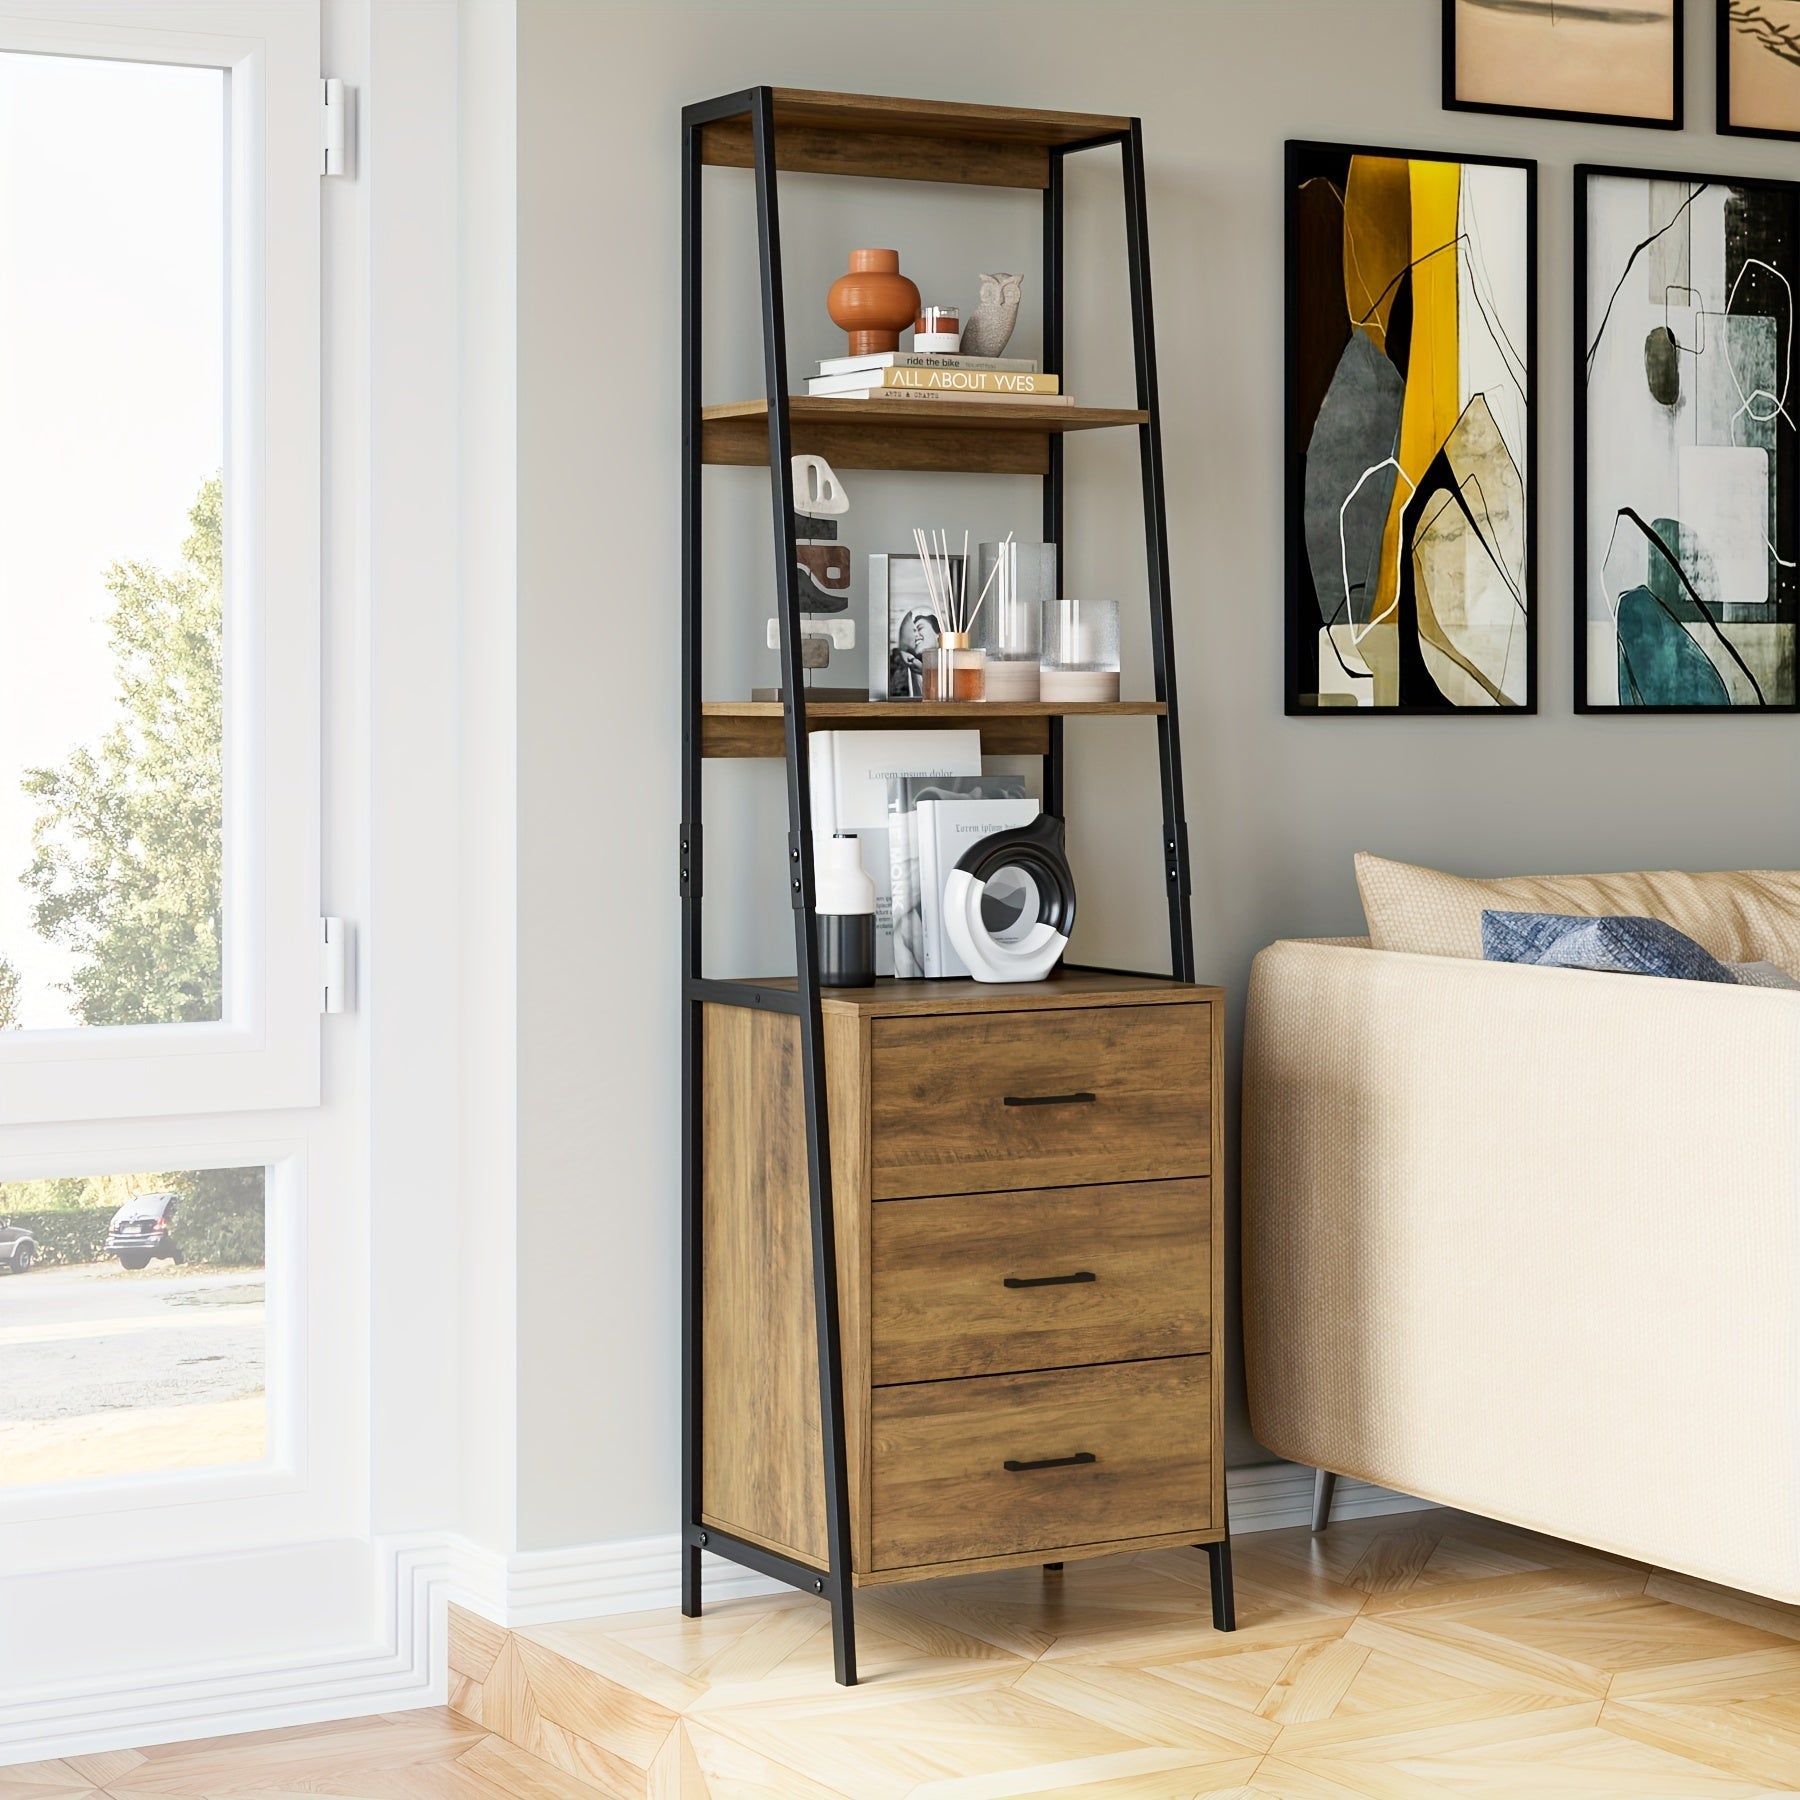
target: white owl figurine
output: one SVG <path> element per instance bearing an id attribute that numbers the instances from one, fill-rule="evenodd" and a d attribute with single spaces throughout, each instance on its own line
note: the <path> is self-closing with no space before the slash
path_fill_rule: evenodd
<path id="1" fill-rule="evenodd" d="M 978 306 L 965 325 L 961 336 L 960 351 L 965 355 L 995 357 L 1003 352 L 1015 328 L 1024 279 L 1023 275 L 1004 273 L 992 274 L 984 273 L 979 275 L 980 291 Z"/>

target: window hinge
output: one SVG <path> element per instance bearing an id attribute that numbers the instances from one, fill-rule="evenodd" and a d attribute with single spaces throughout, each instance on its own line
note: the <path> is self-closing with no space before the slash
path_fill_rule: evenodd
<path id="1" fill-rule="evenodd" d="M 346 919 L 325 916 L 321 921 L 321 950 L 322 1012 L 328 1014 L 343 1013 L 352 1010 L 351 984 L 353 928 Z"/>
<path id="2" fill-rule="evenodd" d="M 321 84 L 322 176 L 350 176 L 354 174 L 354 138 L 352 126 L 354 92 L 339 78 L 323 78 Z"/>

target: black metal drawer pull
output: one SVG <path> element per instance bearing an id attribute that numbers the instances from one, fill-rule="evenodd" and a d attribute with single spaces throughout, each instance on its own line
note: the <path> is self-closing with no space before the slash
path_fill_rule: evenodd
<path id="1" fill-rule="evenodd" d="M 1096 1103 L 1096 1094 L 1084 1091 L 1069 1094 L 1040 1096 L 1003 1096 L 1003 1105 L 1010 1107 L 1071 1105 Z"/>
<path id="2" fill-rule="evenodd" d="M 1097 1282 L 1097 1274 L 1088 1270 L 1061 1275 L 1029 1278 L 1007 1277 L 1003 1279 L 1003 1286 L 1010 1289 L 1022 1289 Z"/>
<path id="3" fill-rule="evenodd" d="M 1098 1462 L 1095 1453 L 1081 1452 L 1065 1457 L 1032 1461 L 1007 1460 L 1002 1464 L 1006 1472 L 1023 1472 L 1091 1464 Z"/>

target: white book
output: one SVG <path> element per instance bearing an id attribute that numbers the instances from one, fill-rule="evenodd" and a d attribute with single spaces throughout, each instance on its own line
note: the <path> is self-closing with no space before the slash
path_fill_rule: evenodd
<path id="1" fill-rule="evenodd" d="M 825 359 L 819 363 L 819 374 L 825 376 L 887 368 L 943 368 L 1034 373 L 1039 370 L 1039 360 L 1028 358 L 981 357 L 937 352 L 895 351 Z"/>
<path id="2" fill-rule="evenodd" d="M 1039 801 L 1030 799 L 987 799 L 919 800 L 918 809 L 921 895 L 924 919 L 922 960 L 927 978 L 966 977 L 969 972 L 943 929 L 943 897 L 945 884 L 964 854 L 987 837 L 1031 823 L 1040 813 Z"/>
<path id="3" fill-rule="evenodd" d="M 975 402 L 1003 404 L 1074 405 L 1073 396 L 1059 394 L 946 391 L 898 387 L 854 388 L 824 392 L 814 387 L 811 397 L 840 400 L 918 404 L 956 404 Z"/>
<path id="4" fill-rule="evenodd" d="M 1023 798 L 1026 778 L 1018 774 L 984 774 L 972 776 L 928 777 L 909 776 L 895 778 L 889 785 L 889 843 L 891 868 L 894 974 L 899 979 L 923 977 L 924 916 L 919 875 L 920 851 L 917 810 L 921 800 Z"/>
<path id="5" fill-rule="evenodd" d="M 810 740 L 812 826 L 815 842 L 839 832 L 857 834 L 863 865 L 877 888 L 876 949 L 878 975 L 894 974 L 892 869 L 888 829 L 889 781 L 896 777 L 979 775 L 981 770 L 980 730 L 870 730 L 814 731 Z"/>

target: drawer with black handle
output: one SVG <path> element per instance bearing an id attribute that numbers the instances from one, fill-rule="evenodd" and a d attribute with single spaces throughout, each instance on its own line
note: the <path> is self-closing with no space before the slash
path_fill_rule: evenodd
<path id="1" fill-rule="evenodd" d="M 1210 1175 L 1212 1007 L 1205 1003 L 875 1019 L 870 1040 L 873 1199 Z"/>
<path id="2" fill-rule="evenodd" d="M 889 1201 L 873 1206 L 871 1229 L 872 1378 L 876 1385 L 1205 1353 L 1211 1342 L 1210 1198 L 1206 1179 L 1190 1179 Z"/>
<path id="3" fill-rule="evenodd" d="M 882 1387 L 872 1394 L 870 1453 L 871 1567 L 876 1571 L 994 1558 L 1212 1531 L 1211 1357 L 1184 1356 L 1132 1363 Z"/>

